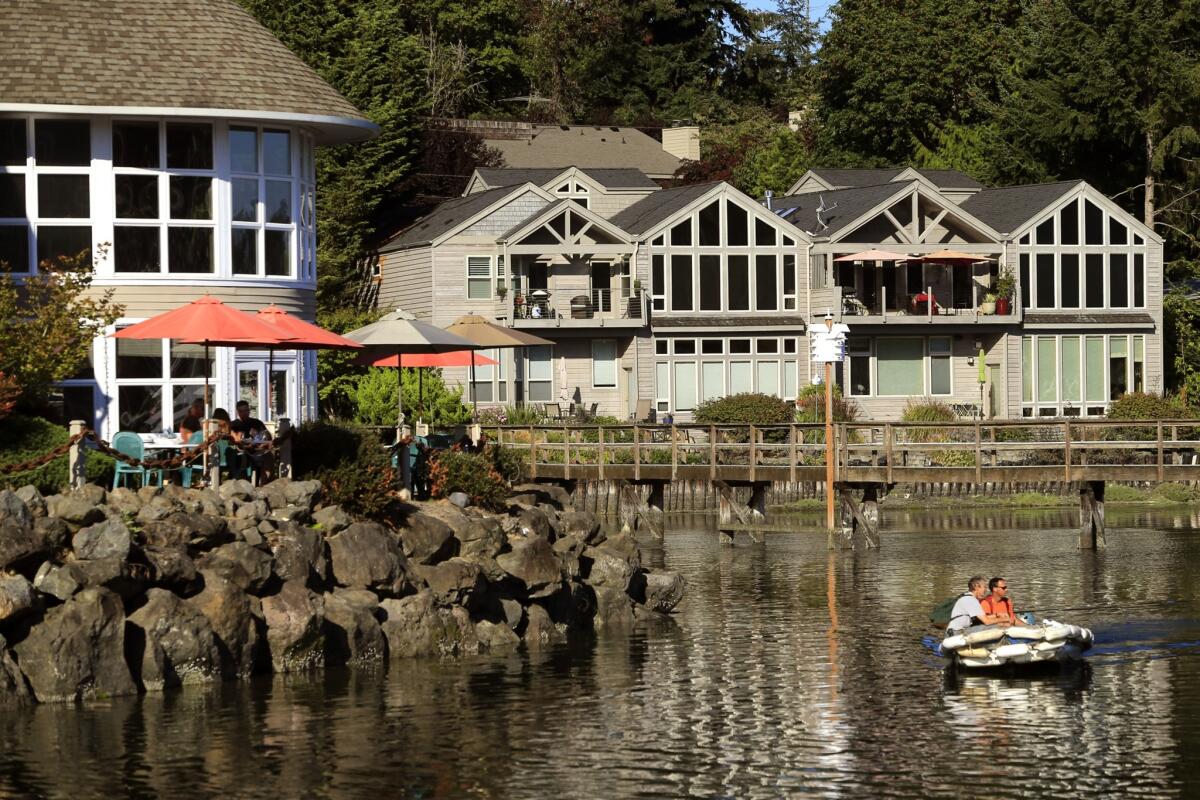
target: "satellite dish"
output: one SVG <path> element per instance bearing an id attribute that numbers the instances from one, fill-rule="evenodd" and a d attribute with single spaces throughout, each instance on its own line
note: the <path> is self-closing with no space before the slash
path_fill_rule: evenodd
<path id="1" fill-rule="evenodd" d="M 822 217 L 822 215 L 837 208 L 837 203 L 827 207 L 822 193 L 819 197 L 820 201 L 818 206 L 815 210 L 817 221 L 820 226 L 822 231 L 828 229 L 829 225 Z"/>

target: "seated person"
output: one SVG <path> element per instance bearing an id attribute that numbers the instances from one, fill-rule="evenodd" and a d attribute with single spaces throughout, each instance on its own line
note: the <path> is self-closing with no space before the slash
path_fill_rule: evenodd
<path id="1" fill-rule="evenodd" d="M 976 624 L 994 624 L 1008 622 L 1007 618 L 1002 618 L 987 612 L 982 607 L 980 601 L 985 595 L 987 591 L 987 581 L 982 575 L 971 576 L 968 582 L 968 592 L 958 599 L 951 612 L 950 620 L 947 626 L 947 635 L 951 635 Z"/>
<path id="2" fill-rule="evenodd" d="M 1027 624 L 1015 614 L 1011 600 L 1007 595 L 1007 581 L 1000 577 L 993 577 L 989 582 L 989 587 L 991 594 L 983 598 L 980 603 L 985 614 L 992 615 L 1011 624 Z"/>
<path id="3" fill-rule="evenodd" d="M 180 423 L 179 428 L 179 436 L 186 442 L 190 439 L 191 435 L 202 430 L 204 416 L 205 404 L 203 399 L 197 398 L 190 405 Z"/>
<path id="4" fill-rule="evenodd" d="M 540 305 L 535 301 L 531 307 L 531 317 L 536 319 L 542 317 L 542 310 Z"/>
<path id="5" fill-rule="evenodd" d="M 250 416 L 248 401 L 242 400 L 237 403 L 235 409 L 237 418 L 229 423 L 229 430 L 235 441 L 247 440 L 252 441 L 256 440 L 269 439 L 271 435 L 266 431 L 265 424 L 260 420 Z"/>
<path id="6" fill-rule="evenodd" d="M 217 428 L 223 434 L 229 434 L 231 419 L 227 411 L 222 408 L 216 408 L 212 413 L 211 418 L 218 423 Z"/>

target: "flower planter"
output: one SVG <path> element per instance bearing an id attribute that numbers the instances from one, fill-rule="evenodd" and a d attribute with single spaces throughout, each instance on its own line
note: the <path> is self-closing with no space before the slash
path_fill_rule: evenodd
<path id="1" fill-rule="evenodd" d="M 995 313 L 998 315 L 1007 315 L 1011 312 L 1010 305 L 1010 298 L 998 298 L 995 303 Z"/>

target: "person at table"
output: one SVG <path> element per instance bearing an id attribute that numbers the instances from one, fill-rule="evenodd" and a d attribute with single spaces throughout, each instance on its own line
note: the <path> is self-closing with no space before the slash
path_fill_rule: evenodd
<path id="1" fill-rule="evenodd" d="M 230 434 L 230 430 L 231 420 L 230 416 L 226 410 L 222 408 L 215 408 L 211 418 L 217 422 L 217 427 L 220 433 L 225 434 Z"/>
<path id="2" fill-rule="evenodd" d="M 1027 624 L 1015 614 L 1012 602 L 1007 593 L 1007 580 L 1001 577 L 993 577 L 989 582 L 990 594 L 981 600 L 980 604 L 985 614 L 989 614 L 996 617 L 1001 621 L 1016 625 Z"/>
<path id="3" fill-rule="evenodd" d="M 235 409 L 237 418 L 231 421 L 229 425 L 230 432 L 235 441 L 249 440 L 251 441 L 271 438 L 261 420 L 250 416 L 249 402 L 242 400 L 237 403 Z"/>
<path id="4" fill-rule="evenodd" d="M 191 403 L 179 425 L 179 436 L 185 442 L 189 441 L 192 434 L 201 431 L 203 427 L 204 409 L 205 405 L 203 399 L 197 398 Z"/>
<path id="5" fill-rule="evenodd" d="M 952 609 L 949 622 L 947 626 L 947 636 L 977 624 L 995 624 L 1007 622 L 1008 620 L 987 612 L 982 607 L 981 602 L 988 590 L 988 581 L 981 575 L 975 575 L 968 580 L 968 592 L 959 598 Z"/>

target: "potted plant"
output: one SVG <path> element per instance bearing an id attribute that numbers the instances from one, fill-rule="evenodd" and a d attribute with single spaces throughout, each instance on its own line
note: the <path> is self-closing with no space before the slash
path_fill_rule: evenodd
<path id="1" fill-rule="evenodd" d="M 634 279 L 632 283 L 632 287 L 635 295 L 640 295 L 642 287 L 641 279 Z"/>
<path id="2" fill-rule="evenodd" d="M 996 314 L 1005 315 L 1011 313 L 1011 302 L 1016 290 L 1016 276 L 1009 268 L 1004 267 L 999 274 L 995 286 L 996 303 L 995 310 Z"/>
<path id="3" fill-rule="evenodd" d="M 504 301 L 507 295 L 507 287 L 499 284 L 496 288 L 496 296 L 500 301 Z"/>
<path id="4" fill-rule="evenodd" d="M 978 311 L 983 315 L 992 315 L 996 313 L 996 304 L 997 296 L 993 293 L 986 293 Z"/>

